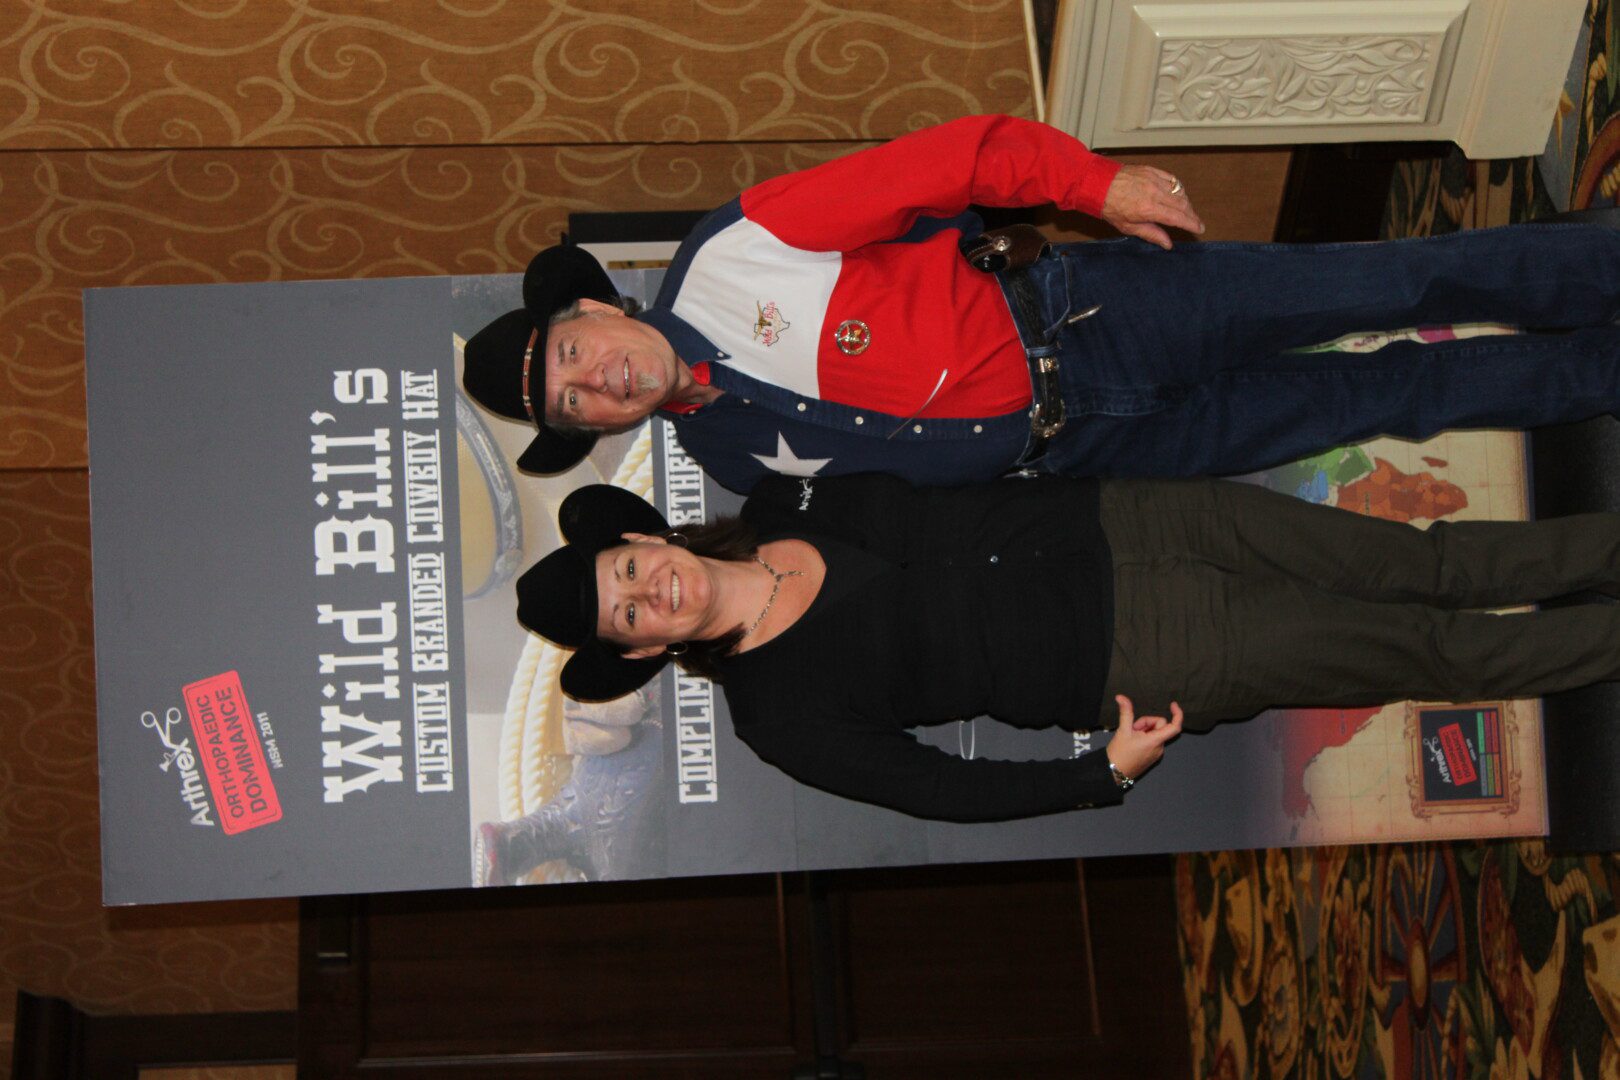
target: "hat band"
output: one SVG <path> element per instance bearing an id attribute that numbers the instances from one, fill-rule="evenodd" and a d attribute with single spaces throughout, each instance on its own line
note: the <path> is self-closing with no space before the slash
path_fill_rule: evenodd
<path id="1" fill-rule="evenodd" d="M 539 333 L 538 328 L 531 330 L 525 349 L 523 358 L 521 382 L 521 395 L 523 404 L 529 418 L 538 427 L 540 426 L 531 401 L 530 390 L 530 373 L 532 360 Z"/>

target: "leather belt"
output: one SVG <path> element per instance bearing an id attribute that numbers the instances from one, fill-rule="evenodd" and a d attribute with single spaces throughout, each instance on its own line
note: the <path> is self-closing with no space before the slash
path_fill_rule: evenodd
<path id="1" fill-rule="evenodd" d="M 1032 397 L 1030 440 L 1018 464 L 1023 465 L 1037 460 L 1044 454 L 1048 441 L 1062 429 L 1066 420 L 1061 391 L 1055 334 L 1047 337 L 1037 289 L 1027 269 L 1003 270 L 999 275 L 1023 340 L 1031 379 Z"/>
<path id="2" fill-rule="evenodd" d="M 1037 229 L 1024 223 L 993 230 L 962 244 L 963 256 L 978 270 L 997 274 L 1018 327 L 1029 368 L 1032 392 L 1030 440 L 1016 466 L 1028 465 L 1044 455 L 1048 441 L 1062 429 L 1066 420 L 1059 377 L 1057 326 L 1047 331 L 1047 321 L 1042 312 L 1039 293 L 1027 269 L 1052 253 L 1051 246 Z M 1062 323 L 1068 326 L 1098 313 L 1100 304 L 1079 313 L 1066 315 Z"/>

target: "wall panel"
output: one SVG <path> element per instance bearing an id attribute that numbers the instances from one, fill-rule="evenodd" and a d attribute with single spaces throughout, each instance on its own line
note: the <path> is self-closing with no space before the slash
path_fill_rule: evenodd
<path id="1" fill-rule="evenodd" d="M 884 139 L 940 119 L 976 112 L 1033 113 L 1033 97 L 1020 0 L 428 0 L 141 0 L 20 0 L 0 6 L 0 148 L 235 147 Z"/>
<path id="2" fill-rule="evenodd" d="M 842 143 L 722 145 L 541 148 L 503 147 L 323 150 L 224 150 L 0 154 L 0 192 L 13 213 L 0 223 L 0 432 L 0 468 L 77 467 L 85 463 L 81 289 L 104 286 L 521 271 L 534 251 L 558 240 L 570 212 L 717 206 L 749 183 L 846 153 L 856 145 Z"/>
<path id="3" fill-rule="evenodd" d="M 0 922 L 0 994 L 7 1012 L 18 985 L 37 993 L 65 997 L 91 1011 L 160 1012 L 287 1009 L 294 1007 L 296 906 L 290 901 L 105 909 L 101 906 L 90 597 L 88 494 L 84 472 L 0 472 L 0 797 Z M 160 757 L 154 740 L 153 768 Z"/>

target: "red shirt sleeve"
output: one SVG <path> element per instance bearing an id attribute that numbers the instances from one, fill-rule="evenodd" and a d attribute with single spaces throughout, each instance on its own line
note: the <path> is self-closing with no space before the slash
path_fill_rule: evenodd
<path id="1" fill-rule="evenodd" d="M 848 250 L 905 235 L 919 216 L 952 217 L 974 203 L 988 206 L 1017 207 L 1051 204 L 1096 215 L 1120 165 L 1090 152 L 1080 141 L 1045 124 L 1004 116 L 973 116 L 927 128 L 813 168 L 768 180 L 749 189 L 740 196 L 743 214 L 792 247 L 818 251 Z"/>

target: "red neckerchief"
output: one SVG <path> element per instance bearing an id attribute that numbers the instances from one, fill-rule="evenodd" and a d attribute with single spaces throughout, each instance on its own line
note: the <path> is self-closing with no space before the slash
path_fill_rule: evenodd
<path id="1" fill-rule="evenodd" d="M 685 415 L 693 412 L 702 407 L 702 403 L 683 403 L 671 401 L 661 406 L 661 410 L 678 415 Z M 708 362 L 701 362 L 691 365 L 690 369 L 696 383 L 703 386 L 709 386 L 711 382 L 710 366 Z"/>

